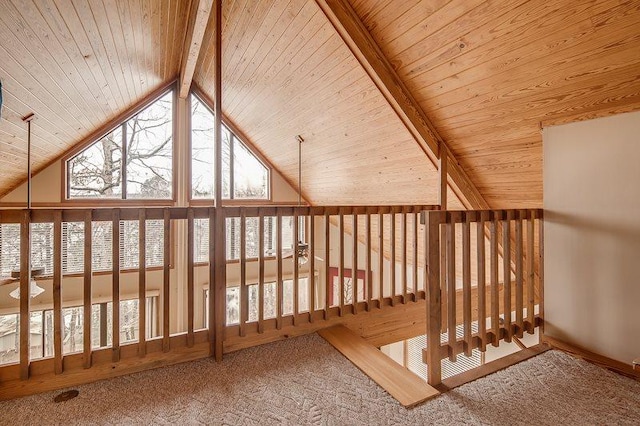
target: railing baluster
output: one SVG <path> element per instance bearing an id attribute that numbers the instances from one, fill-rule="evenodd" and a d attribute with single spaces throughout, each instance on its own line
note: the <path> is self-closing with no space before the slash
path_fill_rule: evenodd
<path id="1" fill-rule="evenodd" d="M 120 209 L 114 209 L 112 216 L 112 361 L 117 363 L 120 359 L 120 306 L 119 302 L 120 284 Z M 168 318 L 169 307 L 166 303 L 166 315 Z"/>
<path id="2" fill-rule="evenodd" d="M 262 334 L 264 331 L 264 295 L 265 277 L 264 254 L 265 247 L 264 246 L 264 217 L 263 210 L 259 208 L 258 211 L 258 254 L 259 272 L 258 295 L 258 333 Z M 294 255 L 294 262 L 297 266 L 297 257 Z M 296 275 L 296 284 L 297 282 L 297 273 Z"/>
<path id="3" fill-rule="evenodd" d="M 391 284 L 391 306 L 395 306 L 396 284 L 396 219 L 396 215 L 394 210 L 392 208 L 390 218 L 390 262 Z"/>
<path id="4" fill-rule="evenodd" d="M 498 270 L 498 245 L 497 224 L 501 217 L 501 215 L 497 212 L 493 212 L 493 216 L 490 225 L 490 265 L 491 287 L 491 325 L 493 336 L 492 346 L 499 347 L 500 335 L 500 331 L 499 314 L 500 310 L 499 303 L 499 296 L 498 281 L 499 277 Z"/>
<path id="5" fill-rule="evenodd" d="M 418 258 L 419 246 L 418 227 L 419 213 L 415 213 L 411 215 L 413 222 L 413 265 L 413 301 L 417 301 L 419 297 L 418 280 L 418 265 L 419 263 Z"/>
<path id="6" fill-rule="evenodd" d="M 504 285 L 503 289 L 504 301 L 504 310 L 503 308 L 504 322 L 505 336 L 504 340 L 511 343 L 512 333 L 511 304 L 511 248 L 510 225 L 512 217 L 512 210 L 507 210 L 502 224 L 503 238 L 503 277 Z"/>
<path id="7" fill-rule="evenodd" d="M 277 268 L 277 280 L 276 284 L 277 288 L 276 290 L 277 294 L 276 321 L 276 327 L 279 331 L 282 327 L 283 303 L 283 276 L 282 253 L 282 212 L 277 212 L 277 250 L 276 254 Z"/>
<path id="8" fill-rule="evenodd" d="M 534 238 L 535 240 L 534 231 L 535 212 L 532 211 L 527 221 L 527 230 L 526 234 L 527 238 L 527 247 L 526 251 L 527 261 L 527 311 L 528 331 L 530 334 L 534 334 L 535 324 L 535 314 L 534 310 L 535 304 L 534 281 L 535 272 L 534 265 Z"/>
<path id="9" fill-rule="evenodd" d="M 352 291 L 352 302 L 353 306 L 352 310 L 353 314 L 357 314 L 358 292 L 358 276 L 357 274 L 358 270 L 357 266 L 358 258 L 358 215 L 354 212 L 352 216 L 352 226 L 353 230 L 352 234 L 352 269 L 351 273 Z"/>
<path id="10" fill-rule="evenodd" d="M 294 209 L 293 222 L 293 254 L 292 258 L 293 262 L 293 280 L 292 284 L 293 292 L 293 324 L 294 326 L 298 324 L 299 305 L 299 265 L 298 261 L 299 241 L 299 218 L 297 210 Z"/>
<path id="11" fill-rule="evenodd" d="M 478 272 L 477 276 L 478 298 L 478 330 L 480 341 L 479 349 L 484 353 L 486 350 L 487 339 L 486 330 L 486 287 L 485 283 L 486 279 L 485 254 L 485 222 L 487 218 L 487 212 L 481 211 L 479 217 L 479 221 L 477 224 L 477 262 Z"/>
<path id="12" fill-rule="evenodd" d="M 342 209 L 340 209 L 339 214 L 339 229 L 338 233 L 339 237 L 339 316 L 342 316 L 344 312 L 345 295 L 344 294 L 344 215 Z"/>
<path id="13" fill-rule="evenodd" d="M 86 210 L 84 217 L 84 270 L 83 291 L 84 307 L 83 312 L 84 316 L 83 320 L 83 340 L 84 348 L 83 352 L 84 360 L 84 368 L 90 368 L 92 364 L 91 326 L 92 300 L 92 214 L 91 210 Z"/>
<path id="14" fill-rule="evenodd" d="M 426 354 L 427 372 L 427 380 L 430 385 L 435 386 L 441 384 L 441 361 L 440 352 L 441 344 L 440 340 L 442 325 L 442 311 L 440 261 L 440 231 L 441 217 L 446 213 L 440 212 L 423 212 L 425 219 L 425 246 L 426 254 L 425 277 L 425 289 L 427 305 L 428 309 L 426 318 L 427 342 Z"/>
<path id="15" fill-rule="evenodd" d="M 62 271 L 62 211 L 54 211 L 53 246 L 53 295 L 54 337 L 54 368 L 55 374 L 61 374 L 63 370 L 62 337 L 62 302 L 61 293 Z"/>
<path id="16" fill-rule="evenodd" d="M 403 211 L 400 215 L 401 231 L 401 235 L 400 244 L 402 248 L 402 303 L 406 305 L 408 297 L 407 286 L 408 277 L 407 264 L 407 244 L 408 240 L 407 235 L 407 228 L 406 224 L 407 216 Z"/>
<path id="17" fill-rule="evenodd" d="M 193 347 L 194 343 L 194 316 L 195 312 L 194 307 L 194 230 L 194 213 L 193 208 L 188 208 L 187 211 L 187 347 Z"/>
<path id="18" fill-rule="evenodd" d="M 462 240 L 463 248 L 462 253 L 463 259 L 463 324 L 464 352 L 468 358 L 472 355 L 472 335 L 471 288 L 471 264 L 470 260 L 471 256 L 470 245 L 470 218 L 471 212 L 464 212 L 462 226 Z"/>
<path id="19" fill-rule="evenodd" d="M 30 362 L 29 358 L 30 344 L 30 291 L 31 269 L 30 261 L 31 249 L 31 240 L 30 236 L 31 230 L 31 210 L 25 210 L 22 215 L 20 225 L 20 281 L 19 285 L 20 291 L 20 313 L 19 317 L 20 358 L 20 376 L 22 380 L 28 380 L 30 373 Z"/>
<path id="20" fill-rule="evenodd" d="M 246 334 L 246 323 L 248 320 L 249 305 L 248 298 L 248 294 L 246 282 L 246 213 L 244 208 L 241 208 L 240 225 L 240 286 L 239 290 L 240 294 L 239 309 L 240 313 L 239 317 L 240 321 L 239 334 L 244 337 Z"/>
<path id="21" fill-rule="evenodd" d="M 515 302 L 517 335 L 519 337 L 523 337 L 524 328 L 523 309 L 523 298 L 524 300 L 523 291 L 523 231 L 522 222 L 523 218 L 522 211 L 516 211 L 516 220 L 515 224 L 516 228 L 516 257 L 515 261 L 516 277 L 516 298 Z"/>
<path id="22" fill-rule="evenodd" d="M 309 247 L 309 266 L 308 281 L 307 279 L 309 290 L 309 322 L 314 322 L 314 315 L 316 308 L 316 294 L 315 271 L 315 215 L 312 210 L 309 217 L 309 237 L 308 241 Z"/>
<path id="23" fill-rule="evenodd" d="M 371 214 L 367 212 L 366 216 L 365 237 L 365 275 L 364 279 L 366 292 L 366 310 L 370 312 L 371 308 L 372 291 L 373 289 L 371 272 Z"/>
<path id="24" fill-rule="evenodd" d="M 146 212 L 142 207 L 139 211 L 139 270 L 139 295 L 138 299 L 139 319 L 139 348 L 138 353 L 141 357 L 146 355 Z M 191 326 L 193 326 L 193 315 L 188 315 L 191 320 Z"/>
<path id="25" fill-rule="evenodd" d="M 447 216 L 446 233 L 447 239 L 446 243 L 447 251 L 447 292 L 448 304 L 447 320 L 448 349 L 450 361 L 456 362 L 455 345 L 457 339 L 456 332 L 456 277 L 455 273 L 456 261 L 455 251 L 456 225 L 456 216 L 448 211 Z"/>
<path id="26" fill-rule="evenodd" d="M 325 208 L 324 220 L 325 242 L 325 300 L 324 319 L 327 320 L 329 319 L 329 312 L 331 303 L 330 303 L 332 295 L 331 288 L 332 290 L 330 271 L 330 217 L 328 212 Z"/>
<path id="27" fill-rule="evenodd" d="M 170 243 L 170 210 L 166 207 L 163 211 L 163 311 L 162 315 L 163 323 L 163 340 L 162 345 L 164 353 L 170 351 L 170 252 L 171 248 Z M 210 253 L 210 261 L 211 263 L 212 253 Z M 209 309 L 209 316 L 213 315 Z M 212 225 L 210 221 L 209 225 L 211 229 Z M 213 295 L 209 292 L 209 298 Z"/>
<path id="28" fill-rule="evenodd" d="M 542 323 L 540 327 L 540 333 L 544 334 L 544 274 L 544 217 L 542 212 L 539 217 L 537 214 L 539 213 L 534 212 L 537 218 L 539 235 L 538 239 L 539 251 L 539 278 L 538 283 L 539 287 L 539 316 L 543 319 Z"/>
<path id="29" fill-rule="evenodd" d="M 378 220 L 378 231 L 379 247 L 378 251 L 379 275 L 379 287 L 378 308 L 382 309 L 384 305 L 384 215 L 381 210 L 377 210 L 380 212 L 377 214 Z"/>

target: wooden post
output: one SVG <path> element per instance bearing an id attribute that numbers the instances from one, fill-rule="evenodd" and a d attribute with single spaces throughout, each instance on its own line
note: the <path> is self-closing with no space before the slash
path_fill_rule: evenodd
<path id="1" fill-rule="evenodd" d="M 358 292 L 358 278 L 357 274 L 358 268 L 357 269 L 358 249 L 358 214 L 354 211 L 352 218 L 352 226 L 353 230 L 352 241 L 352 269 L 351 273 L 352 289 L 352 302 L 353 306 L 352 310 L 353 314 L 357 314 Z"/>
<path id="2" fill-rule="evenodd" d="M 447 210 L 447 185 L 448 163 L 448 158 L 447 149 L 444 144 L 440 144 L 440 154 L 438 167 L 439 175 L 438 173 L 439 181 L 439 200 L 440 210 Z"/>
<path id="3" fill-rule="evenodd" d="M 309 267 L 308 284 L 310 293 L 309 298 L 309 322 L 314 322 L 314 315 L 316 307 L 316 295 L 315 272 L 315 216 L 312 210 L 309 217 L 309 250 Z"/>
<path id="4" fill-rule="evenodd" d="M 418 264 L 419 266 L 418 257 L 418 248 L 419 244 L 418 229 L 419 213 L 414 213 L 416 214 L 412 214 L 413 222 L 413 244 L 414 242 L 413 251 L 413 261 L 414 265 L 413 272 L 413 301 L 418 301 Z"/>
<path id="5" fill-rule="evenodd" d="M 470 260 L 471 256 L 470 245 L 470 212 L 463 213 L 462 232 L 462 240 L 463 248 L 462 252 L 463 260 L 463 324 L 464 352 L 467 357 L 472 356 L 472 332 L 471 328 L 472 324 L 471 299 L 471 265 Z"/>
<path id="6" fill-rule="evenodd" d="M 482 353 L 486 351 L 487 338 L 486 331 L 486 288 L 485 243 L 485 221 L 488 215 L 487 212 L 481 211 L 479 217 L 477 224 L 477 261 L 478 273 L 477 277 L 478 295 L 478 330 L 480 341 L 479 349 Z"/>
<path id="7" fill-rule="evenodd" d="M 381 310 L 384 305 L 384 215 L 380 209 L 378 215 L 379 248 L 378 252 L 379 274 L 379 293 L 378 306 Z"/>
<path id="8" fill-rule="evenodd" d="M 339 286 L 338 284 L 339 292 L 339 316 L 342 316 L 344 313 L 344 305 L 345 301 L 344 292 L 344 215 L 342 209 L 340 209 L 339 214 L 339 228 L 338 232 L 339 236 Z"/>
<path id="9" fill-rule="evenodd" d="M 456 264 L 455 249 L 455 239 L 456 235 L 455 231 L 456 217 L 451 212 L 446 212 L 446 252 L 447 262 L 446 260 L 447 270 L 446 278 L 447 286 L 447 324 L 448 346 L 448 355 L 451 362 L 456 362 L 455 346 L 457 338 L 456 333 L 457 329 L 456 314 L 456 281 L 455 268 Z"/>
<path id="10" fill-rule="evenodd" d="M 440 225 L 443 215 L 439 212 L 421 212 L 424 216 L 425 228 L 426 268 L 426 281 L 425 285 L 427 314 L 426 318 L 427 340 L 426 356 L 427 370 L 427 381 L 432 387 L 441 384 L 440 336 L 442 319 L 441 304 L 440 279 Z"/>
<path id="11" fill-rule="evenodd" d="M 527 247 L 526 251 L 527 261 L 527 274 L 526 278 L 527 284 L 527 320 L 529 324 L 528 332 L 533 335 L 535 328 L 535 296 L 534 287 L 535 271 L 534 266 L 535 262 L 534 245 L 535 237 L 534 233 L 535 211 L 532 211 L 527 221 Z"/>
<path id="12" fill-rule="evenodd" d="M 54 368 L 55 374 L 61 374 L 63 371 L 62 334 L 63 325 L 62 312 L 61 284 L 62 280 L 62 211 L 58 210 L 54 212 L 53 247 L 53 311 L 54 321 L 53 325 L 54 331 Z"/>
<path id="13" fill-rule="evenodd" d="M 543 319 L 542 323 L 540 327 L 540 339 L 544 334 L 544 326 L 545 322 L 544 311 L 544 220 L 543 213 L 541 212 L 538 218 L 539 246 L 539 292 L 540 296 L 539 305 L 539 316 Z"/>
<path id="14" fill-rule="evenodd" d="M 367 312 L 371 310 L 371 303 L 373 287 L 372 283 L 372 279 L 370 271 L 371 269 L 371 214 L 367 212 L 366 217 L 366 225 L 365 230 L 366 234 L 365 241 L 365 274 L 366 308 Z"/>
<path id="15" fill-rule="evenodd" d="M 513 214 L 511 210 L 507 210 L 502 224 L 503 240 L 503 280 L 504 284 L 503 288 L 504 310 L 503 308 L 505 335 L 504 340 L 507 342 L 511 342 L 512 333 L 511 304 L 511 248 L 510 225 Z"/>
<path id="16" fill-rule="evenodd" d="M 283 276 L 282 253 L 282 212 L 278 210 L 277 215 L 277 251 L 276 255 L 277 261 L 277 280 L 276 284 L 277 288 L 277 296 L 276 319 L 276 327 L 279 331 L 282 327 L 283 303 L 283 298 L 284 294 L 283 289 Z M 328 259 L 326 261 L 328 265 Z"/>
<path id="17" fill-rule="evenodd" d="M 22 216 L 20 227 L 20 281 L 19 285 L 20 291 L 20 318 L 19 322 L 20 340 L 20 376 L 22 380 L 28 380 L 30 372 L 30 362 L 29 358 L 30 344 L 30 292 L 31 270 L 30 257 L 31 259 L 31 241 L 30 237 L 31 227 L 31 210 L 24 210 Z"/>
<path id="18" fill-rule="evenodd" d="M 259 271 L 258 294 L 258 333 L 262 334 L 264 331 L 264 289 L 265 283 L 264 246 L 264 215 L 262 209 L 258 208 L 258 253 Z M 294 256 L 295 265 L 297 265 L 297 256 Z"/>
<path id="19" fill-rule="evenodd" d="M 516 333 L 519 338 L 523 337 L 524 327 L 524 323 L 523 312 L 524 308 L 523 304 L 524 300 L 523 289 L 523 228 L 522 223 L 524 215 L 522 211 L 516 211 L 516 217 L 515 228 L 516 234 L 515 272 L 516 278 L 516 286 L 515 290 L 516 294 L 515 306 L 516 314 Z"/>
<path id="20" fill-rule="evenodd" d="M 499 276 L 498 271 L 498 246 L 497 225 L 501 215 L 497 212 L 492 212 L 493 216 L 490 225 L 490 267 L 491 287 L 490 291 L 491 305 L 491 327 L 493 335 L 492 345 L 495 347 L 499 347 L 500 334 L 499 311 L 499 299 L 498 280 Z"/>
<path id="21" fill-rule="evenodd" d="M 119 297 L 120 289 L 120 209 L 114 209 L 112 216 L 112 361 L 117 363 L 120 359 L 120 301 Z M 168 308 L 166 312 L 168 316 Z"/>
<path id="22" fill-rule="evenodd" d="M 214 236 L 216 250 L 212 259 L 216 265 L 215 270 L 214 293 L 210 295 L 214 302 L 214 311 L 210 314 L 214 316 L 215 333 L 213 351 L 216 361 L 221 362 L 223 355 L 223 347 L 226 310 L 226 256 L 225 243 L 226 221 L 225 213 L 222 207 L 222 117 L 223 113 L 222 106 L 222 0 L 216 0 L 215 5 L 215 78 L 214 90 L 215 94 L 214 112 L 215 144 L 215 232 Z"/>
<path id="23" fill-rule="evenodd" d="M 195 313 L 194 300 L 195 296 L 194 291 L 194 212 L 192 208 L 187 208 L 187 282 L 186 280 L 187 288 L 187 347 L 193 347 L 194 343 L 194 317 Z"/>
<path id="24" fill-rule="evenodd" d="M 142 357 L 146 355 L 146 212 L 144 208 L 139 208 L 139 259 L 138 272 L 139 272 L 138 289 L 139 328 L 139 345 L 138 354 Z"/>
<path id="25" fill-rule="evenodd" d="M 166 207 L 163 211 L 163 241 L 164 245 L 163 250 L 163 311 L 162 315 L 163 323 L 163 343 L 162 341 L 163 352 L 168 352 L 170 349 L 170 249 L 171 251 L 170 240 L 170 210 Z"/>
<path id="26" fill-rule="evenodd" d="M 330 260 L 330 217 L 327 209 L 325 209 L 324 216 L 325 245 L 325 302 L 324 319 L 327 320 L 329 319 L 330 309 L 330 301 L 332 296 L 331 291 Z"/>
<path id="27" fill-rule="evenodd" d="M 292 258 L 293 262 L 293 278 L 292 282 L 293 294 L 293 316 L 292 320 L 294 326 L 298 324 L 299 306 L 299 265 L 298 261 L 299 243 L 299 220 L 298 211 L 294 209 L 293 222 L 293 254 Z"/>
<path id="28" fill-rule="evenodd" d="M 83 340 L 84 348 L 83 352 L 84 360 L 84 368 L 90 368 L 92 364 L 91 326 L 92 302 L 92 214 L 92 210 L 86 210 L 85 214 L 84 223 L 84 283 L 83 290 L 84 308 L 83 312 L 84 316 Z"/>
<path id="29" fill-rule="evenodd" d="M 395 213 L 392 208 L 390 218 L 390 257 L 391 291 L 391 305 L 395 307 L 396 283 L 396 246 Z"/>
<path id="30" fill-rule="evenodd" d="M 248 319 L 248 294 L 246 282 L 246 212 L 244 208 L 241 208 L 240 227 L 240 319 L 239 334 L 244 337 L 246 334 L 246 323 Z"/>
<path id="31" fill-rule="evenodd" d="M 400 216 L 401 220 L 401 235 L 400 242 L 402 250 L 402 303 L 406 304 L 408 299 L 407 286 L 408 277 L 407 266 L 407 241 L 408 243 L 407 234 L 407 228 L 406 224 L 407 218 L 407 214 L 403 212 Z"/>

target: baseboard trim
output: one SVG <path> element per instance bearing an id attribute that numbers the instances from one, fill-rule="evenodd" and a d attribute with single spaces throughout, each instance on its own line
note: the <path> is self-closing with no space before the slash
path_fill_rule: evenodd
<path id="1" fill-rule="evenodd" d="M 542 341 L 555 349 L 557 349 L 567 353 L 573 356 L 584 360 L 617 373 L 640 381 L 640 371 L 634 370 L 633 366 L 590 351 L 579 346 L 573 345 L 558 339 L 544 335 L 540 337 Z"/>

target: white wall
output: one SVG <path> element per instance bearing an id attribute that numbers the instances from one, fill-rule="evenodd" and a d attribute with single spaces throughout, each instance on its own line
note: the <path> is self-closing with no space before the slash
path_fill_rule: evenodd
<path id="1" fill-rule="evenodd" d="M 611 117 L 547 128 L 544 132 L 545 286 L 545 334 L 571 343 L 608 357 L 628 363 L 640 354 L 640 113 L 631 113 Z"/>

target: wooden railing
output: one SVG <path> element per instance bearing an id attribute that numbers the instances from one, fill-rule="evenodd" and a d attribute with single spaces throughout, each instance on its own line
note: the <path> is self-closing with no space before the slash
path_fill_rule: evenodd
<path id="1" fill-rule="evenodd" d="M 433 211 L 425 213 L 427 256 L 426 296 L 427 300 L 427 346 L 423 353 L 423 359 L 427 366 L 427 378 L 430 385 L 439 385 L 442 381 L 441 360 L 447 358 L 455 362 L 457 355 L 463 353 L 468 357 L 476 347 L 484 353 L 488 345 L 498 346 L 501 339 L 510 342 L 513 336 L 522 337 L 525 332 L 533 334 L 536 327 L 542 325 L 543 311 L 543 241 L 543 210 L 529 210 L 457 211 Z M 460 328 L 463 336 L 458 338 Z"/>
<path id="2" fill-rule="evenodd" d="M 191 358 L 223 348 L 230 338 L 247 340 L 246 347 L 263 342 L 258 336 L 270 331 L 330 320 L 425 298 L 425 238 L 420 219 L 431 206 L 341 207 L 221 207 L 73 209 L 63 210 L 0 210 L 0 224 L 20 224 L 20 300 L 14 302 L 22 325 L 30 322 L 31 311 L 53 310 L 53 352 L 48 358 L 36 359 L 30 355 L 30 327 L 20 327 L 19 363 L 0 366 L 0 381 L 25 380 L 34 375 L 57 375 L 79 369 L 109 364 L 114 370 L 123 360 L 175 353 L 174 363 L 192 347 Z M 52 271 L 38 281 L 47 291 L 35 299 L 29 299 L 30 278 L 31 228 L 42 223 L 51 224 Z M 82 313 L 82 350 L 65 351 L 63 313 L 72 303 L 65 293 L 83 290 L 79 303 Z M 121 343 L 120 305 L 127 295 L 137 301 L 137 338 Z M 81 272 L 63 269 L 70 255 L 69 223 L 83 224 L 82 237 L 76 236 L 83 258 Z M 99 345 L 92 343 L 92 332 L 106 336 L 107 321 L 100 316 L 99 325 L 92 313 L 93 304 L 100 303 L 105 312 L 109 301 L 111 305 L 110 344 L 102 336 Z M 92 241 L 97 224 L 111 230 L 110 247 L 104 248 L 105 240 Z M 151 291 L 157 299 L 158 312 L 147 312 L 147 301 Z M 96 267 L 96 259 L 109 255 L 108 268 Z M 3 312 L 11 312 L 11 299 L 6 299 L 0 307 Z M 149 253 L 153 251 L 163 253 L 150 265 Z M 136 225 L 134 232 L 123 226 L 124 220 Z"/>

